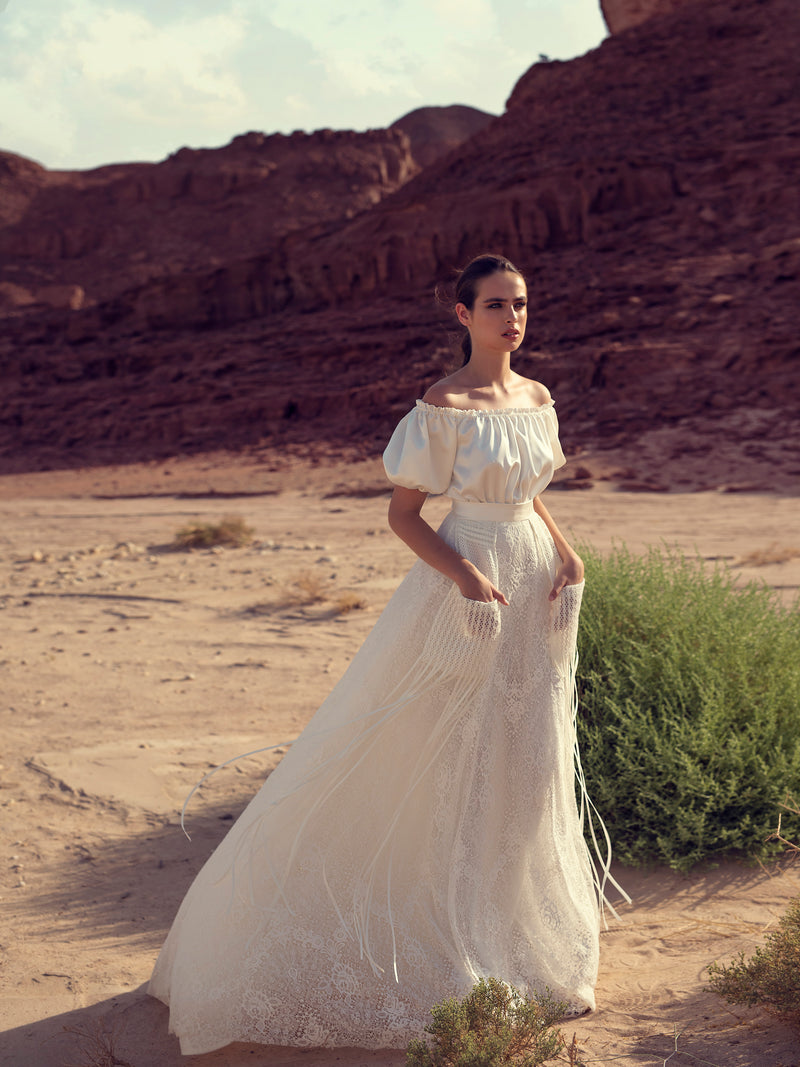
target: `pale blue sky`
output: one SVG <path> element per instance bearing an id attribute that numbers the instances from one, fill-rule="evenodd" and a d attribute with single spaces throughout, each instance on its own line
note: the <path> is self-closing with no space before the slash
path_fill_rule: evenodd
<path id="1" fill-rule="evenodd" d="M 542 53 L 563 60 L 595 48 L 606 34 L 597 0 L 353 0 L 349 7 L 313 0 L 0 0 L 0 148 L 28 156 L 52 168 L 84 168 L 111 162 L 160 159 L 181 146 L 217 146 L 248 130 L 279 131 L 384 127 L 417 106 L 462 103 L 499 113 L 517 79 Z"/>

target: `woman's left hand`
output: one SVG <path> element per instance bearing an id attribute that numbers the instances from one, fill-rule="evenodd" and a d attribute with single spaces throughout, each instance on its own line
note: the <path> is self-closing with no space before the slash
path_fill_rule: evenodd
<path id="1" fill-rule="evenodd" d="M 584 578 L 584 565 L 582 559 L 574 553 L 563 559 L 556 573 L 552 590 L 549 595 L 549 600 L 554 601 L 565 586 L 579 584 Z"/>

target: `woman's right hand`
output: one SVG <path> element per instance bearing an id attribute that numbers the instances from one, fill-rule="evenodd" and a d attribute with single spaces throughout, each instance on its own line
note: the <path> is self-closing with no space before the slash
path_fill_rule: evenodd
<path id="1" fill-rule="evenodd" d="M 456 582 L 463 596 L 468 599 L 486 603 L 496 600 L 500 603 L 505 605 L 509 603 L 504 594 L 493 585 L 483 573 L 467 560 L 463 561 L 462 573 L 457 577 Z"/>
<path id="2" fill-rule="evenodd" d="M 389 523 L 394 532 L 424 561 L 455 582 L 465 598 L 486 603 L 496 600 L 502 604 L 508 605 L 506 597 L 470 562 L 461 556 L 435 532 L 421 516 L 420 511 L 426 498 L 426 492 L 395 485 L 389 509 Z"/>

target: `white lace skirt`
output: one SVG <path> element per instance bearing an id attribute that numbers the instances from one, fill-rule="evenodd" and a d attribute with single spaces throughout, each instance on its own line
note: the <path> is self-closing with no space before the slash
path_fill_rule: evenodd
<path id="1" fill-rule="evenodd" d="M 577 1009 L 592 1007 L 598 960 L 599 914 L 594 872 L 584 841 L 575 790 L 572 669 L 581 587 L 568 587 L 553 605 L 547 600 L 558 559 L 550 535 L 538 515 L 497 522 L 449 514 L 439 533 L 486 573 L 509 598 L 509 607 L 466 602 L 452 582 L 419 561 L 398 589 L 344 676 L 198 875 L 184 900 L 154 969 L 149 992 L 170 1005 L 170 1029 L 179 1035 L 183 1054 L 206 1052 L 234 1041 L 313 1046 L 402 1047 L 423 1033 L 433 1003 L 468 992 L 478 977 L 495 976 L 527 991 L 548 989 Z"/>

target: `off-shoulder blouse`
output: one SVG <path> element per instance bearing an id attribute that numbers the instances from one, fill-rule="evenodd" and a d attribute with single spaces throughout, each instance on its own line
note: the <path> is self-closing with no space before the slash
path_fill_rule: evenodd
<path id="1" fill-rule="evenodd" d="M 535 408 L 513 408 L 497 410 L 459 409 L 428 404 L 420 400 L 396 428 L 382 457 L 387 475 L 394 484 L 467 501 L 497 503 L 522 503 L 532 499 L 548 485 L 555 470 L 566 463 L 558 438 L 558 422 L 552 401 Z"/>

